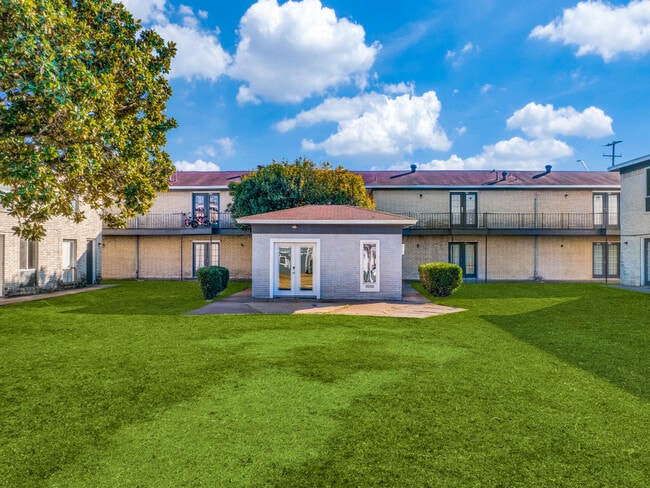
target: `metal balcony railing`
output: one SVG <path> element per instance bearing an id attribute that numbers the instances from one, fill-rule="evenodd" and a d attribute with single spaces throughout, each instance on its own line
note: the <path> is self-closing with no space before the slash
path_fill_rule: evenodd
<path id="1" fill-rule="evenodd" d="M 523 230 L 545 229 L 553 230 L 619 229 L 619 219 L 617 214 L 569 213 L 493 213 L 470 214 L 429 213 L 410 212 L 402 214 L 418 221 L 411 229 L 434 230 L 456 229 Z M 171 213 L 169 214 L 146 214 L 127 220 L 126 229 L 146 229 L 155 230 L 192 228 L 191 215 L 183 213 Z M 208 228 L 226 230 L 240 230 L 230 212 L 212 213 L 213 220 L 207 223 L 197 223 L 196 228 Z"/>
<path id="2" fill-rule="evenodd" d="M 128 219 L 126 223 L 126 229 L 140 229 L 157 230 L 172 229 L 195 228 L 208 228 L 208 227 L 227 230 L 240 230 L 237 226 L 230 212 L 221 212 L 216 214 L 212 213 L 212 220 L 208 221 L 197 221 L 196 225 L 192 225 L 192 219 L 191 214 L 187 213 L 153 214 L 147 214 Z"/>
<path id="3" fill-rule="evenodd" d="M 411 212 L 405 215 L 418 221 L 411 229 L 449 229 L 453 228 L 502 229 L 516 229 L 583 230 L 609 228 L 619 228 L 618 214 L 568 213 L 492 213 L 470 214 L 432 213 L 421 213 Z"/>

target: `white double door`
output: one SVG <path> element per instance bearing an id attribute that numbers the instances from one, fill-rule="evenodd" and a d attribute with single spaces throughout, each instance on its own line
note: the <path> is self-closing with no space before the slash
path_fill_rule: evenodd
<path id="1" fill-rule="evenodd" d="M 319 291 L 318 247 L 316 242 L 275 242 L 273 246 L 273 282 L 274 296 L 309 296 L 318 297 Z"/>

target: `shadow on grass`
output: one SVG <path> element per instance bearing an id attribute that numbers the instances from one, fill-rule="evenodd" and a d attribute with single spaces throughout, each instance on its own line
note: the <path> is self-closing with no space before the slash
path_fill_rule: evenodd
<path id="1" fill-rule="evenodd" d="M 597 287 L 583 288 L 582 296 L 544 308 L 519 314 L 497 315 L 482 315 L 481 317 L 508 332 L 515 337 L 561 359 L 566 362 L 607 380 L 625 391 L 644 399 L 650 399 L 650 357 L 647 353 L 650 346 L 647 319 L 650 315 L 650 296 L 638 293 Z M 584 294 L 585 288 L 590 293 Z"/>

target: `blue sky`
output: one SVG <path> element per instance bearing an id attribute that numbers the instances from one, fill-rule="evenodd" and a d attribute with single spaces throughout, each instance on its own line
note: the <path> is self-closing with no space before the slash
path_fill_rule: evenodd
<path id="1" fill-rule="evenodd" d="M 377 0 L 229 1 L 123 0 L 128 9 L 166 39 L 177 43 L 178 52 L 169 75 L 173 93 L 167 109 L 180 126 L 168 134 L 167 150 L 178 168 L 186 170 L 247 170 L 281 159 L 292 161 L 300 156 L 357 170 L 406 168 L 414 163 L 423 169 L 540 169 L 550 163 L 558 170 L 605 170 L 612 161 L 602 155 L 612 150 L 602 145 L 619 139 L 617 163 L 650 153 L 647 115 L 650 111 L 650 1 L 604 2 L 478 0 L 412 1 Z"/>

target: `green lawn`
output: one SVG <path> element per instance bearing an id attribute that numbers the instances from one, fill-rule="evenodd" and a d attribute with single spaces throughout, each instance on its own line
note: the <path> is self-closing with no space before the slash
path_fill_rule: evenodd
<path id="1" fill-rule="evenodd" d="M 414 319 L 308 315 L 286 316 L 186 316 L 181 314 L 204 305 L 197 282 L 124 282 L 113 288 L 0 308 L 0 486 L 102 487 L 333 486 L 641 487 L 650 481 L 650 295 L 589 284 L 464 284 L 456 294 L 437 302 L 468 309 L 464 312 L 422 320 Z"/>

